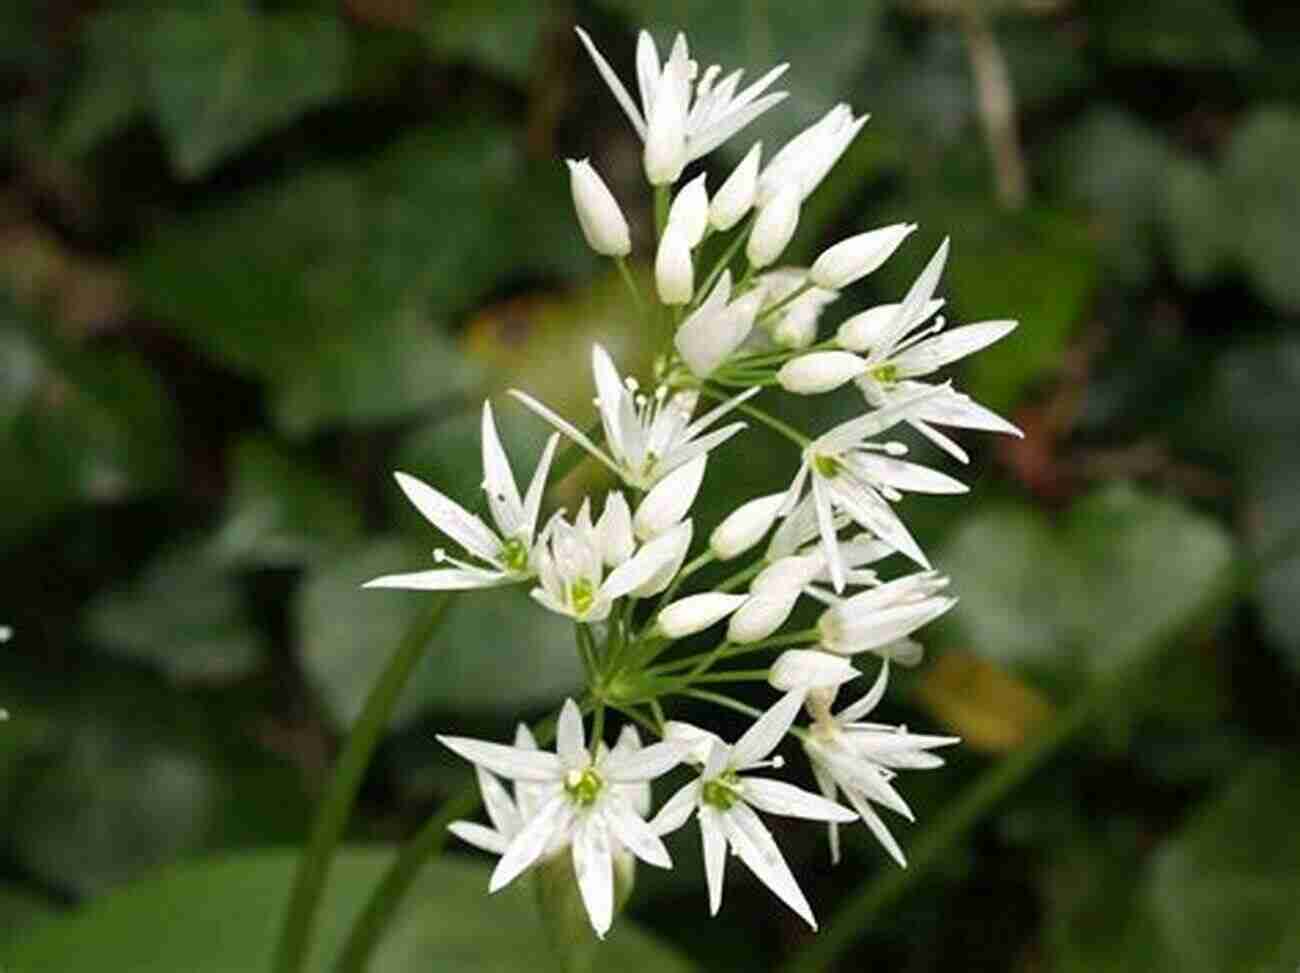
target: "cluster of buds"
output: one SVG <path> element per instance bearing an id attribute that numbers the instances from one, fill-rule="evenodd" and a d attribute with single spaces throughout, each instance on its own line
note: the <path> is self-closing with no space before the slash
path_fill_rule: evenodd
<path id="1" fill-rule="evenodd" d="M 644 171 L 656 199 L 655 303 L 646 302 L 623 262 L 632 252 L 632 233 L 616 199 L 589 161 L 569 161 L 573 201 L 590 247 L 619 262 L 637 305 L 669 326 L 652 389 L 623 376 L 602 346 L 592 348 L 592 366 L 601 433 L 594 438 L 522 390 L 512 397 L 555 429 L 522 496 L 486 402 L 482 414 L 483 484 L 492 525 L 413 476 L 397 473 L 398 484 L 423 515 L 465 553 L 436 552 L 433 569 L 376 578 L 370 586 L 450 591 L 527 583 L 540 607 L 573 618 L 588 689 L 535 732 L 521 725 L 511 745 L 451 736 L 441 742 L 475 766 L 491 826 L 462 820 L 451 827 L 466 842 L 500 856 L 489 887 L 494 891 L 531 870 L 568 862 L 595 933 L 608 931 L 635 860 L 666 869 L 672 862 L 662 838 L 695 817 L 701 830 L 710 909 L 719 910 L 728 849 L 810 926 L 814 914 L 759 813 L 827 822 L 833 860 L 840 858 L 839 827 L 861 821 L 901 866 L 906 859 L 877 809 L 912 816 L 892 782 L 898 770 L 938 767 L 935 749 L 958 741 L 862 720 L 883 700 L 891 665 L 915 665 L 923 652 L 912 635 L 956 603 L 894 508 L 905 493 L 953 494 L 966 490 L 959 480 L 904 458 L 909 448 L 882 435 L 907 425 L 962 463 L 967 453 L 936 426 L 1018 433 L 1014 426 L 945 383 L 921 380 L 1010 333 L 1015 322 L 986 322 L 945 330 L 936 292 L 949 247 L 946 240 L 900 302 L 863 309 L 819 342 L 820 317 L 843 291 L 881 266 L 916 229 L 909 223 L 873 229 L 829 246 L 810 267 L 775 267 L 794 234 L 803 205 L 867 120 L 840 104 L 764 162 L 756 143 L 710 198 L 703 171 L 672 192 L 687 168 L 785 97 L 770 90 L 784 64 L 741 90 L 741 71 L 700 70 L 679 34 L 665 62 L 644 31 L 637 47 L 635 100 L 583 30 L 579 36 L 644 145 Z M 706 480 L 709 454 L 745 429 L 743 416 L 766 424 L 789 440 L 799 460 L 787 489 L 743 502 L 699 543 L 691 510 Z M 620 483 L 600 499 L 538 523 L 549 471 L 561 435 L 609 470 Z M 863 393 L 864 413 L 814 436 L 800 432 L 754 400 L 761 394 L 823 395 L 851 382 Z M 732 744 L 702 727 L 669 718 L 669 709 L 683 699 L 750 715 L 753 724 Z M 758 772 L 784 766 L 776 752 L 788 735 L 800 740 L 820 794 Z M 731 683 L 767 682 L 781 697 L 763 712 L 717 690 Z M 879 661 L 872 689 L 835 713 L 835 700 L 868 655 Z M 650 782 L 681 765 L 690 779 L 654 813 Z M 709 590 L 682 592 L 701 568 L 728 562 L 743 564 Z M 787 624 L 804 597 L 824 606 L 814 627 L 789 632 Z M 678 642 L 726 626 L 714 648 L 683 657 Z M 700 276 L 701 244 L 715 234 L 731 234 L 715 264 Z M 731 669 L 732 659 L 767 653 L 762 669 Z M 916 567 L 882 577 L 880 566 L 897 555 Z M 612 748 L 604 737 L 616 717 L 624 721 Z M 538 746 L 553 732 L 555 752 Z"/>

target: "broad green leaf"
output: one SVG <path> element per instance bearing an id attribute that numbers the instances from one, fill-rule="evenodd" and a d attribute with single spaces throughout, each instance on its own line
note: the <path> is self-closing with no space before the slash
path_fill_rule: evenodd
<path id="1" fill-rule="evenodd" d="M 258 14 L 243 3 L 228 3 L 197 10 L 168 10 L 153 19 L 150 29 L 150 96 L 175 169 L 185 178 L 200 178 L 229 156 L 308 111 L 337 96 L 345 86 L 348 56 L 346 32 L 339 18 L 311 13 Z"/>
<path id="2" fill-rule="evenodd" d="M 455 595 L 395 710 L 393 724 L 402 727 L 428 709 L 516 714 L 525 707 L 551 703 L 580 686 L 581 674 L 571 622 L 542 608 L 527 596 L 528 584 Z M 407 629 L 428 609 L 429 592 L 360 588 L 362 583 L 379 575 L 423 570 L 435 567 L 430 550 L 447 542 L 426 525 L 422 545 L 392 540 L 376 541 L 337 557 L 310 574 L 296 601 L 300 656 L 305 673 L 336 724 L 347 725 L 357 716 L 369 691 Z"/>
<path id="3" fill-rule="evenodd" d="M 1163 224 L 1175 269 L 1185 282 L 1194 287 L 1206 284 L 1232 251 L 1234 219 L 1227 210 L 1218 178 L 1208 165 L 1196 159 L 1178 158 L 1171 162 L 1167 170 L 1161 199 Z"/>
<path id="4" fill-rule="evenodd" d="M 1300 115 L 1290 109 L 1257 108 L 1235 132 L 1224 162 L 1224 183 L 1237 240 L 1238 255 L 1260 295 L 1277 307 L 1290 311 L 1300 310 L 1300 282 L 1294 270 L 1295 255 L 1300 249 L 1300 172 L 1295 163 L 1300 154 Z"/>
<path id="5" fill-rule="evenodd" d="M 204 547 L 194 542 L 162 553 L 133 582 L 99 593 L 87 607 L 84 623 L 87 638 L 112 653 L 151 665 L 175 680 L 223 681 L 245 675 L 259 667 L 265 651 L 264 638 L 252 624 L 237 580 L 228 567 Z"/>
<path id="6" fill-rule="evenodd" d="M 267 439 L 243 439 L 235 449 L 233 487 L 226 518 L 213 540 L 213 554 L 232 561 L 274 565 L 293 565 L 316 560 L 355 537 L 360 531 L 360 514 L 354 502 L 320 470 Z"/>
<path id="7" fill-rule="evenodd" d="M 7 951 L 6 964 L 25 973 L 60 973 L 128 969 L 135 973 L 241 973 L 269 969 L 275 941 L 296 864 L 297 852 L 274 850 L 176 867 L 96 904 L 67 919 L 46 925 L 28 940 Z M 488 868 L 450 855 L 424 868 L 369 965 L 369 973 L 427 973 L 440 970 L 480 973 L 539 973 L 559 969 L 523 878 L 497 895 L 487 895 Z M 334 863 L 321 911 L 320 944 L 307 968 L 324 973 L 340 946 L 351 921 L 392 860 L 388 850 L 346 850 Z M 598 956 L 611 969 L 683 973 L 692 967 L 675 951 L 621 918 Z"/>
<path id="8" fill-rule="evenodd" d="M 269 757 L 247 737 L 248 728 L 231 719 L 231 713 L 186 697 L 166 694 L 155 680 L 107 674 L 29 678 L 0 670 L 0 695 L 15 702 L 5 734 L 32 721 L 41 725 L 41 732 L 30 734 L 7 774 L 12 784 L 5 799 L 5 853 L 11 860 L 49 886 L 82 895 L 98 893 L 181 857 L 199 852 L 288 840 L 306 827 L 307 806 L 294 771 Z"/>
<path id="9" fill-rule="evenodd" d="M 544 9 L 529 0 L 503 0 L 490 4 L 477 3 L 472 0 L 442 0 L 427 5 L 428 10 L 418 21 L 420 32 L 431 50 L 442 58 L 470 60 L 502 74 L 518 84 L 527 83 L 532 74 L 539 41 L 549 25 Z"/>
<path id="10" fill-rule="evenodd" d="M 955 579 L 960 600 L 951 619 L 964 644 L 998 662 L 1061 685 L 1078 679 L 1103 680 L 1116 676 L 1153 648 L 1151 640 L 1202 607 L 1232 556 L 1230 540 L 1219 526 L 1167 499 L 1147 495 L 1122 483 L 1105 489 L 1079 502 L 1056 527 L 1035 511 L 1013 508 L 981 512 L 960 528 L 936 562 Z"/>

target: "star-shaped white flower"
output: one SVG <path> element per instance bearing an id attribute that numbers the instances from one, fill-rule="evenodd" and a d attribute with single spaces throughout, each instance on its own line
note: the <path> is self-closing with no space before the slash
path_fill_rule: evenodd
<path id="1" fill-rule="evenodd" d="M 652 829 L 663 835 L 682 827 L 694 811 L 700 825 L 711 912 L 716 915 L 721 905 L 726 854 L 728 847 L 787 905 L 815 929 L 816 923 L 812 910 L 772 836 L 754 809 L 773 814 L 821 821 L 850 822 L 857 816 L 838 804 L 781 781 L 741 773 L 755 768 L 780 764 L 766 759 L 788 732 L 806 693 L 794 689 L 770 708 L 733 746 L 728 746 L 711 733 L 685 724 L 670 724 L 668 737 L 708 746 L 708 755 L 700 777 L 675 793 L 651 822 Z"/>
<path id="2" fill-rule="evenodd" d="M 634 379 L 622 380 L 606 350 L 597 343 L 592 350 L 592 366 L 597 392 L 597 403 L 607 448 L 601 449 L 583 432 L 532 397 L 516 389 L 510 394 L 593 456 L 635 489 L 649 489 L 676 469 L 705 454 L 746 427 L 744 422 L 733 423 L 706 434 L 705 430 L 762 389 L 752 388 L 695 419 L 691 418 L 699 395 L 693 391 L 671 392 L 661 385 L 652 396 L 640 393 Z"/>
<path id="3" fill-rule="evenodd" d="M 938 446 L 962 463 L 970 459 L 961 446 L 932 426 L 937 425 L 1023 435 L 1015 425 L 951 388 L 921 399 L 919 395 L 935 387 L 915 380 L 997 342 L 1016 328 L 1016 321 L 989 321 L 946 330 L 942 317 L 925 330 L 917 330 L 943 307 L 944 302 L 933 297 L 947 258 L 949 242 L 945 239 L 901 303 L 877 306 L 850 318 L 839 327 L 837 343 L 851 351 L 865 352 L 865 370 L 855 380 L 868 404 L 878 408 L 901 398 L 916 400 L 916 406 L 906 421 Z"/>
<path id="4" fill-rule="evenodd" d="M 463 737 L 439 736 L 439 740 L 464 759 L 501 777 L 544 787 L 541 805 L 517 822 L 521 825 L 506 844 L 488 885 L 491 893 L 505 887 L 552 849 L 569 846 L 582 899 L 597 935 L 603 938 L 612 923 L 614 896 L 613 858 L 617 843 L 646 863 L 663 868 L 672 867 L 668 852 L 636 808 L 640 787 L 679 764 L 685 749 L 678 743 L 661 743 L 642 748 L 623 747 L 593 756 L 586 746 L 582 718 L 575 702 L 566 700 L 557 723 L 557 753 L 503 745 Z"/>
<path id="5" fill-rule="evenodd" d="M 678 34 L 667 61 L 661 65 L 657 48 L 648 31 L 639 32 L 636 61 L 640 105 L 634 100 L 585 30 L 575 28 L 601 75 L 647 148 L 645 165 L 648 178 L 656 185 L 675 181 L 686 164 L 709 153 L 785 97 L 785 92 L 764 93 L 789 65 L 779 65 L 741 91 L 737 92 L 743 72 L 737 69 L 719 82 L 720 69 L 716 64 L 699 73 L 698 65 L 690 59 L 686 37 Z"/>
<path id="6" fill-rule="evenodd" d="M 888 677 L 888 664 L 886 660 L 872 689 L 861 699 L 833 716 L 830 712 L 836 689 L 808 695 L 808 707 L 815 719 L 804 746 L 822 793 L 831 801 L 840 789 L 878 840 L 900 866 L 907 866 L 902 850 L 873 807 L 873 802 L 889 808 L 911 821 L 915 819 L 907 804 L 891 784 L 896 769 L 929 769 L 943 765 L 944 761 L 928 751 L 960 742 L 959 738 L 913 734 L 902 726 L 858 722 L 878 705 L 884 694 Z M 830 841 L 833 862 L 839 862 L 840 850 L 837 823 L 830 823 Z"/>
<path id="7" fill-rule="evenodd" d="M 819 643 L 824 650 L 841 655 L 855 655 L 869 650 L 908 664 L 920 661 L 920 647 L 905 639 L 912 633 L 950 610 L 958 600 L 944 594 L 950 579 L 934 572 L 918 572 L 871 588 L 846 599 L 835 599 L 818 621 Z"/>
<path id="8" fill-rule="evenodd" d="M 841 592 L 846 584 L 845 567 L 836 537 L 836 513 L 841 511 L 860 526 L 927 569 L 931 565 L 888 501 L 900 500 L 903 491 L 944 494 L 967 492 L 966 486 L 948 475 L 896 458 L 907 451 L 899 442 L 875 443 L 868 439 L 911 416 L 919 403 L 942 390 L 936 389 L 917 397 L 900 400 L 839 425 L 810 443 L 804 450 L 803 460 L 787 496 L 787 509 L 792 509 L 803 493 L 805 483 L 811 478 L 813 504 L 833 586 Z"/>
<path id="9" fill-rule="evenodd" d="M 379 577 L 366 582 L 364 587 L 427 590 L 460 590 L 492 587 L 525 580 L 535 575 L 534 538 L 546 480 L 559 438 L 554 435 L 549 438 L 525 496 L 521 499 L 511 468 L 498 436 L 490 403 L 484 402 L 481 427 L 484 487 L 497 531 L 492 530 L 480 519 L 425 482 L 402 472 L 394 473 L 399 486 L 422 515 L 441 531 L 456 541 L 471 557 L 481 563 L 454 558 L 440 548 L 435 551 L 435 560 L 450 563 L 450 567 Z"/>

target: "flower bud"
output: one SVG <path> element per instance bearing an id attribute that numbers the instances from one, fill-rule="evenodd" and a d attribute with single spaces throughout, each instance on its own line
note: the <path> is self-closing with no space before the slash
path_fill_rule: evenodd
<path id="1" fill-rule="evenodd" d="M 837 687 L 857 677 L 860 673 L 849 660 L 822 651 L 794 649 L 783 652 L 771 667 L 768 679 L 770 685 L 783 692 L 798 689 L 810 690 Z"/>
<path id="2" fill-rule="evenodd" d="M 601 516 L 594 527 L 601 547 L 602 558 L 607 566 L 613 568 L 627 561 L 634 553 L 635 541 L 633 534 L 631 513 L 626 500 L 621 491 L 609 491 Z"/>
<path id="3" fill-rule="evenodd" d="M 652 186 L 670 185 L 678 179 L 687 161 L 685 104 L 689 97 L 689 81 L 686 76 L 686 62 L 671 56 L 660 75 L 652 102 L 648 107 L 643 160 L 645 175 Z"/>
<path id="4" fill-rule="evenodd" d="M 751 209 L 755 200 L 762 145 L 759 141 L 750 150 L 718 190 L 710 204 L 708 216 L 709 222 L 718 231 L 728 230 L 742 219 Z"/>
<path id="5" fill-rule="evenodd" d="M 661 593 L 666 589 L 682 567 L 693 536 L 693 524 L 689 519 L 671 528 L 647 544 L 647 547 L 658 546 L 661 557 L 661 566 L 648 580 L 630 592 L 636 598 L 647 598 Z"/>
<path id="6" fill-rule="evenodd" d="M 751 583 L 750 590 L 752 594 L 771 594 L 793 590 L 797 592 L 814 581 L 822 570 L 824 565 L 824 558 L 820 553 L 784 556 L 774 561 L 762 570 Z"/>
<path id="7" fill-rule="evenodd" d="M 679 328 L 674 338 L 675 345 L 692 374 L 700 378 L 708 377 L 729 358 L 744 342 L 752 330 L 763 297 L 758 291 L 750 291 L 729 304 L 706 303 L 689 316 Z"/>
<path id="8" fill-rule="evenodd" d="M 593 250 L 605 256 L 624 257 L 631 251 L 629 229 L 618 203 L 604 182 L 587 160 L 566 160 L 570 173 L 570 184 L 575 208 L 584 236 Z"/>
<path id="9" fill-rule="evenodd" d="M 691 249 L 698 246 L 702 239 L 708 225 L 709 203 L 705 187 L 705 174 L 701 173 L 678 192 L 670 208 L 667 220 L 668 225 L 676 225 L 681 229 Z"/>
<path id="10" fill-rule="evenodd" d="M 761 207 L 746 245 L 746 255 L 751 265 L 757 268 L 767 267 L 778 259 L 792 238 L 798 223 L 801 204 L 801 195 L 797 185 L 792 184 L 782 188 L 767 204 Z"/>
<path id="11" fill-rule="evenodd" d="M 648 541 L 661 534 L 679 523 L 685 518 L 699 491 L 707 463 L 707 455 L 700 455 L 667 475 L 649 491 L 638 507 L 633 522 L 633 528 L 638 539 Z"/>
<path id="12" fill-rule="evenodd" d="M 783 625 L 793 610 L 800 593 L 799 588 L 779 588 L 770 593 L 752 595 L 731 617 L 728 629 L 728 641 L 740 644 L 753 643 L 769 637 Z"/>
<path id="13" fill-rule="evenodd" d="M 725 518 L 711 534 L 709 543 L 713 554 L 720 560 L 724 561 L 737 557 L 758 544 L 774 524 L 786 497 L 786 491 L 776 493 L 751 500 L 742 505 Z"/>
<path id="14" fill-rule="evenodd" d="M 712 592 L 688 596 L 670 604 L 659 613 L 657 623 L 659 630 L 670 638 L 679 639 L 701 632 L 728 616 L 747 600 L 749 596 Z"/>
<path id="15" fill-rule="evenodd" d="M 778 372 L 777 378 L 782 387 L 789 392 L 805 395 L 819 394 L 831 391 L 864 373 L 867 367 L 865 360 L 851 353 L 843 351 L 825 351 L 806 354 L 787 362 Z"/>
<path id="16" fill-rule="evenodd" d="M 818 257 L 810 271 L 810 277 L 819 286 L 830 289 L 839 289 L 860 279 L 881 266 L 917 227 L 913 224 L 900 223 L 853 236 L 830 247 Z"/>
<path id="17" fill-rule="evenodd" d="M 904 303 L 889 303 L 870 308 L 848 318 L 840 325 L 836 335 L 836 342 L 845 349 L 857 352 L 865 352 L 879 346 L 888 338 L 895 342 L 902 332 L 895 328 L 896 320 L 904 308 Z M 943 299 L 932 299 L 926 303 L 923 310 L 911 324 L 918 324 L 934 315 L 944 304 Z"/>
<path id="18" fill-rule="evenodd" d="M 655 263 L 656 284 L 660 300 L 667 305 L 683 305 L 689 303 L 693 295 L 693 268 L 689 241 L 683 227 L 669 223 L 660 240 Z"/>

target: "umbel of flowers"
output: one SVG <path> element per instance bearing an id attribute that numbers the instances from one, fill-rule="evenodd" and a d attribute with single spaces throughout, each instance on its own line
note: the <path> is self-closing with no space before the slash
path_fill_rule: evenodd
<path id="1" fill-rule="evenodd" d="M 489 823 L 456 822 L 453 833 L 499 858 L 488 889 L 493 892 L 543 864 L 569 861 L 591 926 L 603 938 L 617 912 L 616 876 L 627 876 L 635 859 L 661 869 L 673 865 L 662 837 L 695 820 L 700 831 L 710 910 L 719 910 L 729 851 L 813 928 L 813 911 L 762 818 L 771 814 L 827 824 L 832 860 L 839 861 L 839 828 L 862 823 L 900 866 L 906 862 L 881 813 L 913 817 L 894 783 L 898 770 L 939 767 L 935 750 L 958 741 L 863 720 L 883 702 L 891 664 L 916 665 L 922 654 L 912 635 L 956 602 L 895 509 L 904 493 L 959 494 L 961 481 L 907 459 L 908 448 L 888 434 L 907 425 L 960 463 L 968 456 L 948 434 L 954 428 L 1020 434 L 1014 426 L 936 377 L 944 367 L 1008 335 L 1016 323 L 992 320 L 948 329 L 937 290 L 949 249 L 945 240 L 900 301 L 858 310 L 825 335 L 819 319 L 852 285 L 881 266 L 916 228 L 908 223 L 870 229 L 829 246 L 809 267 L 776 266 L 797 227 L 801 208 L 867 119 L 841 104 L 768 157 L 757 143 L 710 196 L 705 174 L 688 168 L 786 97 L 772 88 L 785 64 L 742 88 L 741 72 L 697 65 L 679 34 L 665 61 L 644 31 L 636 48 L 635 97 L 581 28 L 577 34 L 639 137 L 656 213 L 655 301 L 646 300 L 624 263 L 633 243 L 620 205 L 588 160 L 568 162 L 577 219 L 591 248 L 617 261 L 646 326 L 665 335 L 653 386 L 623 376 L 602 346 L 590 356 L 601 430 L 594 438 L 520 389 L 512 397 L 555 429 L 524 491 L 500 442 L 490 404 L 482 412 L 483 485 L 490 523 L 411 475 L 395 474 L 408 499 L 457 549 L 437 549 L 433 568 L 377 578 L 369 586 L 444 591 L 527 584 L 540 609 L 571 617 L 588 687 L 535 733 L 522 725 L 511 744 L 444 735 L 441 742 L 475 766 Z M 712 453 L 742 433 L 748 419 L 768 424 L 791 444 L 789 488 L 745 501 L 704 537 L 690 515 Z M 540 521 L 543 494 L 560 435 L 614 473 L 620 487 Z M 778 417 L 785 395 L 821 395 L 851 383 L 862 393 L 862 414 L 829 429 L 801 431 Z M 682 698 L 747 714 L 753 722 L 736 741 L 669 717 Z M 787 736 L 797 738 L 821 793 L 812 793 L 778 777 Z M 763 712 L 725 694 L 728 684 L 765 680 L 781 695 Z M 657 809 L 652 808 L 651 782 L 682 764 L 690 779 Z M 836 709 L 866 655 L 878 659 L 871 690 Z M 736 570 L 711 590 L 689 590 L 698 569 L 724 561 Z M 803 597 L 824 606 L 815 627 L 791 631 L 787 622 Z M 676 642 L 716 629 L 715 648 L 683 657 Z M 702 267 L 701 243 L 721 234 L 721 259 Z M 733 668 L 739 656 L 763 659 L 760 667 Z M 612 748 L 605 741 L 616 718 L 623 723 Z"/>

